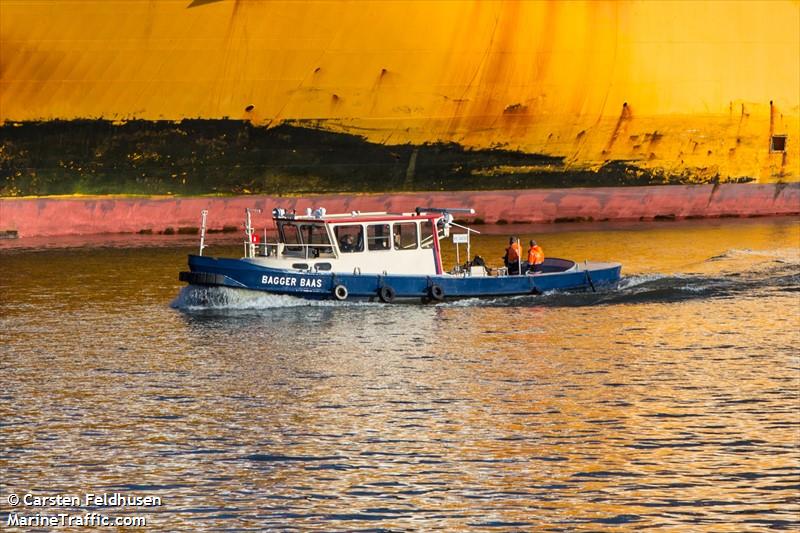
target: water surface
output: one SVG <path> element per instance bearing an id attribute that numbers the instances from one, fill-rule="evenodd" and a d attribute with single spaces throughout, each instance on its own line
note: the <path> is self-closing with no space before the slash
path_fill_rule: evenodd
<path id="1" fill-rule="evenodd" d="M 509 233 L 536 238 L 549 256 L 623 261 L 625 277 L 619 290 L 456 302 L 429 306 L 306 302 L 289 298 L 217 290 L 209 307 L 176 280 L 194 243 L 184 237 L 117 237 L 6 242 L 0 250 L 0 372 L 0 494 L 114 492 L 160 495 L 165 505 L 150 511 L 151 529 L 445 530 L 458 531 L 653 529 L 735 531 L 798 528 L 800 478 L 800 221 L 788 218 L 615 225 L 495 227 L 475 240 L 473 250 L 497 265 Z M 208 253 L 238 254 L 237 236 L 218 236 Z"/>

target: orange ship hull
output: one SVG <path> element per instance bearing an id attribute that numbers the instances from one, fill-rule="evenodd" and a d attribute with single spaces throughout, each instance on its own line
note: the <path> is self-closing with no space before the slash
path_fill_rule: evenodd
<path id="1" fill-rule="evenodd" d="M 799 180 L 800 174 L 800 4 L 793 1 L 753 2 L 566 2 L 544 1 L 520 2 L 277 2 L 234 0 L 191 0 L 163 2 L 1 0 L 0 27 L 0 120 L 11 122 L 85 118 L 164 120 L 232 118 L 270 127 L 285 122 L 364 136 L 369 141 L 388 144 L 455 142 L 469 148 L 500 147 L 563 158 L 567 168 L 594 168 L 613 160 L 633 161 L 641 169 L 705 178 L 748 178 L 762 182 Z M 509 169 L 487 168 L 487 180 Z"/>

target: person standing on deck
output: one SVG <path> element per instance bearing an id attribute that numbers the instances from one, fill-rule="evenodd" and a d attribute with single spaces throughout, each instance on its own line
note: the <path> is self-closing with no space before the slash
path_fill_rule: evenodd
<path id="1" fill-rule="evenodd" d="M 506 249 L 506 252 L 503 259 L 509 274 L 515 274 L 519 272 L 519 263 L 521 256 L 521 249 L 518 238 L 512 236 L 509 240 L 509 245 Z"/>
<path id="2" fill-rule="evenodd" d="M 540 271 L 541 267 L 540 265 L 544 262 L 544 254 L 543 249 L 539 246 L 535 240 L 530 240 L 530 247 L 528 251 L 527 260 L 528 270 L 535 272 Z"/>

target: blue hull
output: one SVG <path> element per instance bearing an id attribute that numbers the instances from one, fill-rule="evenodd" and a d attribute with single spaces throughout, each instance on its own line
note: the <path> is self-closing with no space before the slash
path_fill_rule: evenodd
<path id="1" fill-rule="evenodd" d="M 430 276 L 358 274 L 274 269 L 261 266 L 246 260 L 189 255 L 189 272 L 182 272 L 180 279 L 194 285 L 221 286 L 261 291 L 310 299 L 381 299 L 387 302 L 396 299 L 438 300 L 458 298 L 489 297 L 535 294 L 552 291 L 591 289 L 615 284 L 620 280 L 621 265 L 617 263 L 588 263 L 572 270 L 538 273 L 534 275 L 470 277 L 439 275 Z"/>

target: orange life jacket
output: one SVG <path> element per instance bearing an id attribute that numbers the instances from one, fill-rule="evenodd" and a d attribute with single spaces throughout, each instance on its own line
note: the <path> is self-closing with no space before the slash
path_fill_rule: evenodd
<path id="1" fill-rule="evenodd" d="M 509 263 L 513 263 L 517 262 L 521 255 L 521 251 L 519 243 L 513 243 L 506 249 L 507 255 L 507 260 Z"/>
<path id="2" fill-rule="evenodd" d="M 544 259 L 544 254 L 542 248 L 537 245 L 529 248 L 528 254 L 528 263 L 531 265 L 535 265 L 543 263 Z"/>

